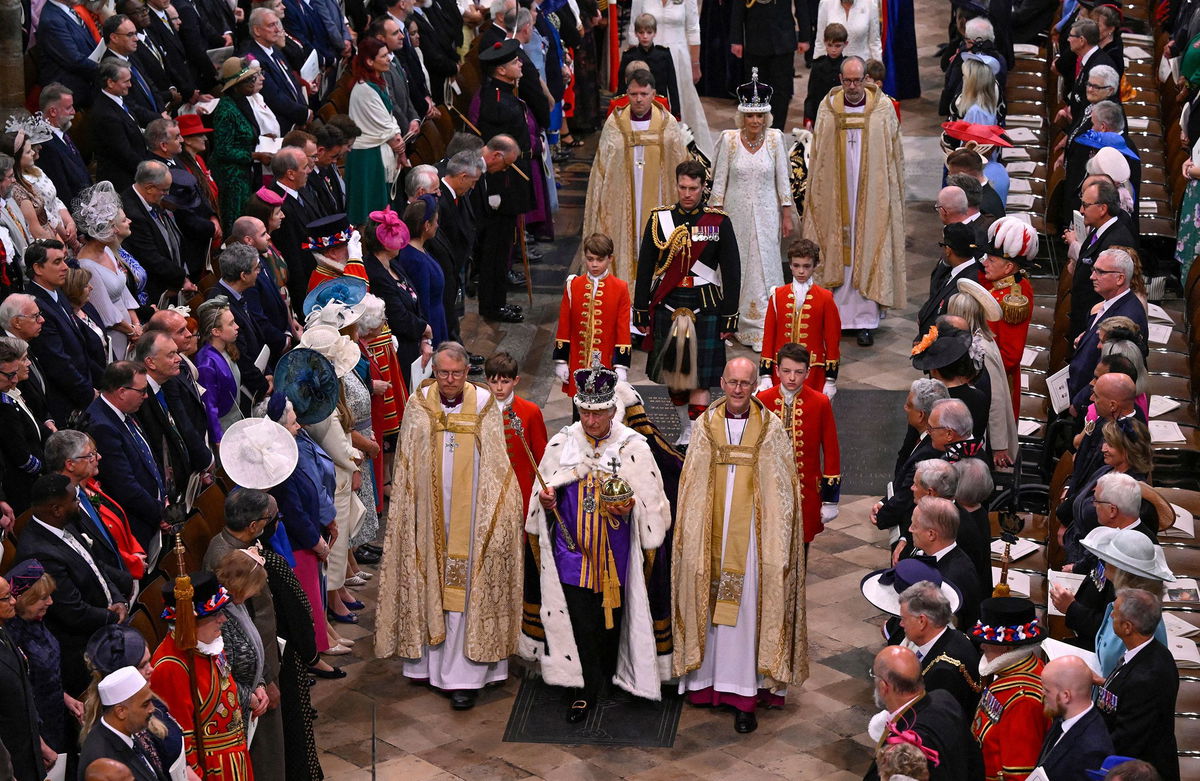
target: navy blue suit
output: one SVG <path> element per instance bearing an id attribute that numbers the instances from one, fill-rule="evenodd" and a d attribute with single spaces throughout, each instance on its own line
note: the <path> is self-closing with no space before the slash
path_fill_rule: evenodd
<path id="1" fill-rule="evenodd" d="M 1088 781 L 1087 768 L 1099 768 L 1105 758 L 1114 753 L 1112 742 L 1101 712 L 1094 707 L 1086 713 L 1059 739 L 1061 719 L 1055 719 L 1047 733 L 1038 764 L 1052 781 Z"/>
<path id="2" fill-rule="evenodd" d="M 76 104 L 81 107 L 90 106 L 94 80 L 99 65 L 88 58 L 97 45 L 90 31 L 76 15 L 68 13 L 48 1 L 42 11 L 37 28 L 39 71 L 40 82 L 43 86 L 55 82 L 62 83 L 75 93 Z"/>
<path id="3" fill-rule="evenodd" d="M 132 185 L 137 167 L 146 158 L 148 151 L 141 128 L 132 114 L 121 107 L 110 96 L 99 94 L 90 112 L 88 122 L 89 132 L 96 163 L 96 180 L 109 180 L 116 191 L 120 192 Z M 135 224 L 134 236 L 139 232 Z M 142 258 L 131 251 L 141 262 Z"/>
<path id="4" fill-rule="evenodd" d="M 307 4 L 302 0 L 283 0 L 286 12 L 284 23 L 288 33 L 295 37 L 304 47 L 316 49 L 321 64 L 332 64 L 340 54 L 340 50 L 334 50 L 317 8 Z"/>
<path id="5" fill-rule="evenodd" d="M 134 536 L 145 547 L 158 531 L 163 514 L 164 503 L 160 498 L 161 475 L 154 458 L 140 448 L 126 425 L 102 398 L 98 398 L 87 408 L 92 421 L 89 431 L 101 456 L 99 477 L 107 493 L 126 511 Z M 148 398 L 145 403 L 153 403 Z"/>
<path id="6" fill-rule="evenodd" d="M 1105 319 L 1118 316 L 1128 317 L 1139 327 L 1144 339 L 1148 334 L 1148 327 L 1146 311 L 1139 299 L 1130 291 L 1119 297 L 1100 317 L 1092 316 L 1071 359 L 1068 386 L 1072 402 L 1078 411 L 1082 411 L 1090 401 L 1090 383 L 1100 356 L 1099 333 L 1099 323 Z M 1090 267 L 1080 266 L 1082 270 Z"/>
<path id="7" fill-rule="evenodd" d="M 52 181 L 60 199 L 69 206 L 80 192 L 93 184 L 87 165 L 73 141 L 69 144 L 55 135 L 41 146 L 38 166 Z"/>
<path id="8" fill-rule="evenodd" d="M 281 356 L 288 343 L 290 319 L 287 305 L 266 261 L 260 255 L 259 270 L 254 286 L 243 293 L 246 308 L 257 323 L 263 339 L 271 351 L 270 365 L 274 366 L 275 361 Z"/>
<path id="9" fill-rule="evenodd" d="M 281 49 L 276 49 L 273 57 L 269 57 L 258 43 L 251 39 L 245 43 L 243 54 L 251 54 L 261 63 L 264 81 L 261 93 L 269 108 L 273 111 L 280 123 L 282 133 L 287 133 L 296 125 L 304 125 L 308 120 L 308 107 L 306 94 L 299 82 L 290 71 Z"/>
<path id="10" fill-rule="evenodd" d="M 1097 236 L 1094 231 L 1089 231 L 1087 235 L 1081 238 L 1082 243 L 1076 267 L 1071 280 L 1071 295 L 1070 316 L 1067 338 L 1071 340 L 1088 328 L 1091 308 L 1102 299 L 1095 291 L 1090 278 L 1092 268 L 1099 255 L 1110 247 L 1115 246 L 1138 248 L 1137 238 L 1122 220 L 1118 219 Z"/>
<path id="11" fill-rule="evenodd" d="M 332 499 L 336 486 L 333 463 L 330 458 L 307 433 L 301 432 L 296 438 L 298 453 L 297 466 L 286 480 L 269 491 L 276 498 L 281 517 L 293 550 L 307 550 L 317 545 L 323 530 L 335 516 Z"/>
<path id="12" fill-rule="evenodd" d="M 53 419 L 63 423 L 73 410 L 86 408 L 94 398 L 93 387 L 104 367 L 95 365 L 90 355 L 82 332 L 83 326 L 68 310 L 71 305 L 60 290 L 58 303 L 51 297 L 50 293 L 31 281 L 27 286 L 27 292 L 34 297 L 45 320 L 40 335 L 31 341 L 30 348 L 47 380 L 47 405 Z"/>
<path id="13" fill-rule="evenodd" d="M 239 298 L 221 281 L 211 290 L 210 295 L 223 295 L 229 300 L 231 312 L 239 328 L 236 344 L 239 352 L 237 363 L 241 373 L 241 385 L 257 400 L 266 394 L 267 381 L 263 374 L 254 364 L 265 343 L 263 335 L 253 315 L 247 305 L 247 301 L 244 295 Z"/>

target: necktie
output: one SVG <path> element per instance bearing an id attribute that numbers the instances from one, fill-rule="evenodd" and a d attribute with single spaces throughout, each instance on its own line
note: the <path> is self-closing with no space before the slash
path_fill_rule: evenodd
<path id="1" fill-rule="evenodd" d="M 167 774 L 163 770 L 161 759 L 149 733 L 144 730 L 134 735 L 134 751 L 150 768 L 158 778 L 166 778 Z"/>
<path id="2" fill-rule="evenodd" d="M 162 498 L 164 494 L 163 480 L 156 461 L 145 438 L 135 420 L 131 416 L 125 415 L 125 425 L 132 435 L 137 449 L 154 477 L 158 488 L 158 499 Z"/>
<path id="3" fill-rule="evenodd" d="M 919 663 L 923 660 L 924 656 L 923 652 L 919 649 L 915 649 L 915 654 Z"/>
<path id="4" fill-rule="evenodd" d="M 1062 719 L 1055 719 L 1052 725 L 1048 731 L 1045 739 L 1043 749 L 1039 758 L 1038 764 L 1041 765 L 1049 755 L 1063 735 L 1062 724 Z"/>
<path id="5" fill-rule="evenodd" d="M 69 531 L 63 530 L 63 538 L 66 544 L 80 556 L 87 563 L 93 574 L 101 585 L 109 605 L 113 604 L 115 600 L 107 581 L 99 569 L 87 548 Z"/>
<path id="6" fill-rule="evenodd" d="M 158 105 L 154 94 L 147 83 L 134 64 L 130 61 L 130 70 L 136 83 L 145 96 L 151 108 L 156 111 L 158 110 Z"/>
<path id="7" fill-rule="evenodd" d="M 114 539 L 101 518 L 97 509 L 92 503 L 90 499 L 81 488 L 77 490 L 79 503 L 84 512 L 89 516 L 102 539 L 115 551 L 118 549 Z"/>
<path id="8" fill-rule="evenodd" d="M 1084 245 L 1085 250 L 1089 248 L 1096 242 L 1097 238 L 1097 232 L 1093 229 L 1087 239 Z"/>
<path id="9" fill-rule="evenodd" d="M 161 208 L 155 207 L 153 210 L 155 217 L 159 224 L 161 232 L 169 247 L 174 260 L 178 261 L 180 257 L 180 242 L 177 227 L 174 222 L 166 212 Z"/>
<path id="10" fill-rule="evenodd" d="M 159 388 L 154 394 L 158 402 L 164 411 L 169 415 L 169 409 L 165 400 L 165 395 L 163 389 Z"/>
<path id="11" fill-rule="evenodd" d="M 77 148 L 74 144 L 69 133 L 66 131 L 62 131 L 62 140 L 65 145 L 74 155 L 79 156 L 80 154 Z"/>
<path id="12" fill-rule="evenodd" d="M 299 94 L 295 84 L 292 79 L 289 68 L 278 51 L 273 51 L 271 58 L 280 70 L 290 91 L 295 98 Z"/>

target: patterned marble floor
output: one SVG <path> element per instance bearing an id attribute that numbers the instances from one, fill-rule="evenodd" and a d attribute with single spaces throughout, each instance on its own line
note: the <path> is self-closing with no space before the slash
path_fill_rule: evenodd
<path id="1" fill-rule="evenodd" d="M 873 710 L 866 672 L 880 643 L 881 616 L 859 593 L 858 582 L 867 571 L 886 565 L 886 545 L 865 518 L 876 497 L 845 492 L 839 517 L 816 539 L 810 557 L 807 595 L 811 677 L 790 694 L 786 709 L 761 713 L 758 731 L 746 737 L 734 733 L 730 714 L 685 706 L 673 748 L 608 750 L 601 747 L 503 743 L 501 739 L 517 686 L 516 679 L 484 692 L 473 711 L 452 712 L 446 699 L 402 678 L 398 660 L 375 660 L 371 648 L 372 606 L 361 613 L 362 623 L 342 633 L 360 640 L 352 655 L 330 659 L 349 673 L 343 681 L 319 681 L 313 693 L 320 716 L 315 729 L 326 777 L 338 781 L 366 779 L 595 779 L 816 779 L 838 781 L 861 778 L 873 750 L 864 730 Z M 910 306 L 887 316 L 872 349 L 859 348 L 852 339 L 844 340 L 840 388 L 904 389 L 918 375 L 906 361 L 916 326 L 912 316 L 921 301 L 940 237 L 940 225 L 931 206 L 939 185 L 936 101 L 942 82 L 933 51 L 945 34 L 948 4 L 916 0 L 924 97 L 902 104 L 908 177 L 907 232 Z M 523 369 L 522 394 L 542 404 L 550 431 L 570 421 L 570 405 L 552 377 L 550 354 L 562 285 L 582 219 L 577 208 L 564 208 L 558 217 L 560 246 L 532 270 L 537 290 L 530 304 L 523 291 L 510 294 L 510 301 L 526 304 L 526 323 L 495 328 L 468 313 L 463 330 L 472 350 L 483 355 L 502 347 L 520 358 Z M 713 131 L 732 126 L 733 102 L 705 99 Z M 797 116 L 809 73 L 800 66 L 791 116 Z M 576 164 L 564 172 L 569 185 L 587 179 L 586 165 Z M 644 383 L 644 354 L 638 354 L 630 380 Z M 843 424 L 842 441 L 868 434 Z M 362 591 L 364 602 L 374 604 L 374 587 Z M 898 410 L 878 410 L 881 415 L 902 415 Z"/>

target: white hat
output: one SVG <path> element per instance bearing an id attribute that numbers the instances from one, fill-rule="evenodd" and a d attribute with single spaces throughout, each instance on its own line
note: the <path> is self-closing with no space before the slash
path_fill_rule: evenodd
<path id="1" fill-rule="evenodd" d="M 1155 544 L 1144 534 L 1134 529 L 1118 529 L 1101 526 L 1092 530 L 1081 542 L 1083 547 L 1104 561 L 1112 564 L 1132 574 L 1163 581 L 1174 581 L 1175 577 L 1166 563 L 1161 547 Z"/>
<path id="2" fill-rule="evenodd" d="M 128 700 L 149 685 L 137 668 L 132 666 L 127 666 L 118 669 L 102 679 L 98 684 L 98 688 L 101 704 L 106 707 L 119 704 Z"/>
<path id="3" fill-rule="evenodd" d="M 1103 174 L 1109 176 L 1115 184 L 1120 185 L 1129 181 L 1131 173 L 1130 165 L 1124 154 L 1112 147 L 1101 147 L 1088 162 L 1086 168 L 1089 174 Z"/>
<path id="4" fill-rule="evenodd" d="M 958 291 L 975 299 L 981 305 L 986 322 L 995 322 L 1003 319 L 1003 313 L 999 303 L 982 285 L 972 279 L 958 279 L 957 284 Z"/>
<path id="5" fill-rule="evenodd" d="M 952 612 L 958 612 L 962 602 L 961 594 L 955 585 L 942 579 L 940 572 L 932 565 L 916 558 L 903 559 L 894 567 L 877 570 L 867 574 L 860 582 L 860 590 L 869 602 L 879 609 L 892 615 L 899 615 L 899 595 L 910 586 L 927 580 L 937 586 L 949 603 Z"/>
<path id="6" fill-rule="evenodd" d="M 310 348 L 322 355 L 333 364 L 336 376 L 340 379 L 350 372 L 357 364 L 361 356 L 358 347 L 331 325 L 322 324 L 309 327 L 303 332 L 299 346 Z"/>
<path id="7" fill-rule="evenodd" d="M 306 318 L 306 327 L 321 325 L 331 326 L 339 330 L 355 323 L 362 315 L 365 308 L 361 302 L 353 306 L 348 306 L 343 302 L 334 300 L 327 303 L 323 306 L 315 306 L 308 314 Z"/>
<path id="8" fill-rule="evenodd" d="M 284 426 L 265 418 L 248 418 L 236 422 L 226 429 L 219 448 L 221 464 L 229 478 L 236 484 L 245 488 L 265 490 L 284 482 L 293 472 L 298 462 L 298 448 L 294 437 Z"/>

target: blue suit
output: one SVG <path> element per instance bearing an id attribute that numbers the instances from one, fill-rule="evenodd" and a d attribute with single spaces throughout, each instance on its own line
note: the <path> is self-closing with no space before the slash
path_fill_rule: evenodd
<path id="1" fill-rule="evenodd" d="M 258 325 L 264 341 L 270 348 L 271 354 L 269 365 L 273 367 L 275 363 L 282 354 L 288 343 L 290 321 L 288 308 L 268 265 L 260 255 L 259 264 L 260 269 L 255 281 L 255 286 L 244 291 L 243 296 L 247 310 Z"/>
<path id="2" fill-rule="evenodd" d="M 1077 410 L 1085 409 L 1090 399 L 1090 383 L 1100 357 L 1099 330 L 1099 323 L 1111 317 L 1120 316 L 1128 317 L 1139 327 L 1144 338 L 1149 335 L 1146 312 L 1140 300 L 1130 291 L 1118 298 L 1100 317 L 1092 316 L 1071 359 L 1068 383 L 1071 399 Z M 1143 353 L 1147 352 L 1143 344 Z"/>
<path id="3" fill-rule="evenodd" d="M 30 349 L 47 379 L 47 405 L 53 419 L 63 423 L 72 411 L 85 408 L 94 398 L 93 389 L 103 369 L 91 357 L 82 331 L 84 326 L 67 310 L 71 305 L 60 290 L 57 303 L 46 290 L 31 281 L 27 286 L 27 292 L 34 297 L 45 320 L 40 335 L 31 341 Z"/>
<path id="4" fill-rule="evenodd" d="M 54 82 L 62 83 L 74 92 L 77 106 L 84 107 L 90 105 L 98 65 L 88 58 L 97 45 L 89 29 L 73 14 L 69 14 L 53 3 L 47 2 L 42 11 L 37 28 L 39 71 L 40 82 L 44 86 Z"/>
<path id="5" fill-rule="evenodd" d="M 333 503 L 333 496 L 336 489 L 336 479 L 332 460 L 306 432 L 301 431 L 296 437 L 299 458 L 296 466 L 289 478 L 269 491 L 277 500 L 282 522 L 286 529 L 293 550 L 307 550 L 316 546 L 322 531 L 335 517 L 336 513 Z"/>
<path id="6" fill-rule="evenodd" d="M 245 45 L 243 54 L 251 54 L 261 63 L 264 81 L 261 93 L 264 100 L 278 119 L 281 127 L 281 132 L 286 134 L 296 125 L 304 125 L 308 120 L 308 110 L 307 97 L 303 89 L 288 67 L 281 49 L 276 49 L 273 57 L 269 57 L 258 43 L 251 39 Z"/>
<path id="7" fill-rule="evenodd" d="M 144 452 L 127 426 L 103 398 L 96 398 L 87 409 L 92 423 L 89 431 L 101 455 L 99 477 L 107 493 L 126 511 L 134 536 L 145 547 L 159 530 L 159 524 L 163 516 L 162 479 L 157 464 L 147 448 Z M 154 399 L 147 399 L 145 403 L 154 403 Z"/>
<path id="8" fill-rule="evenodd" d="M 1059 738 L 1061 719 L 1054 719 L 1046 736 L 1038 764 L 1052 781 L 1088 781 L 1086 769 L 1100 767 L 1104 759 L 1114 752 L 1111 740 L 1101 712 L 1094 707 L 1086 713 L 1064 734 Z"/>
<path id="9" fill-rule="evenodd" d="M 72 204 L 79 193 L 93 184 L 87 165 L 78 149 L 74 145 L 72 141 L 70 145 L 55 135 L 41 146 L 38 165 L 54 184 L 57 194 L 64 204 Z"/>

